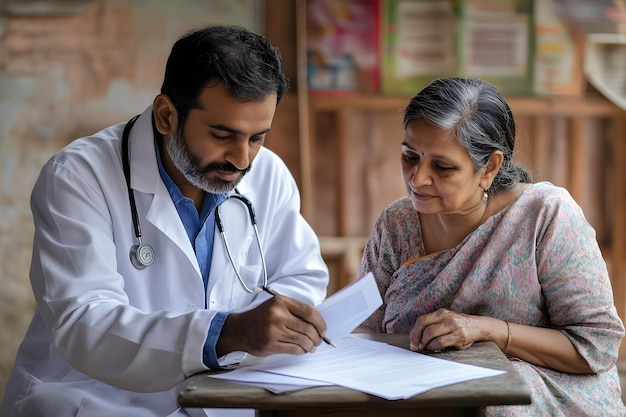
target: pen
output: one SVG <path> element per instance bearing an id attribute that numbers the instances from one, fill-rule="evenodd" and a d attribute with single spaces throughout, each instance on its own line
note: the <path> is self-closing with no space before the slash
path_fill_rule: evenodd
<path id="1" fill-rule="evenodd" d="M 266 286 L 262 286 L 262 290 L 272 295 L 273 296 L 278 296 L 279 294 L 277 292 L 270 288 Z M 333 341 L 325 336 L 322 336 L 322 340 L 328 345 L 336 348 L 337 346 Z"/>

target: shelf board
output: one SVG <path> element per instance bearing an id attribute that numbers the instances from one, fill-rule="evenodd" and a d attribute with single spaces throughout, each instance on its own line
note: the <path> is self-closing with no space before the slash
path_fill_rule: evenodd
<path id="1" fill-rule="evenodd" d="M 377 95 L 349 94 L 343 95 L 318 96 L 311 94 L 309 97 L 309 105 L 311 110 L 322 111 L 334 111 L 346 109 L 367 111 L 365 110 L 378 111 L 390 110 L 394 111 L 403 109 L 409 101 L 409 97 L 404 97 Z"/>
<path id="2" fill-rule="evenodd" d="M 556 97 L 511 97 L 507 100 L 513 112 L 516 116 L 536 115 L 578 117 L 593 117 L 602 116 L 625 115 L 626 112 L 606 99 L 599 97 L 573 97 L 560 96 Z M 329 111 L 334 112 L 344 110 L 377 111 L 401 111 L 409 101 L 409 97 L 355 94 L 351 95 L 318 96 L 314 95 L 309 95 L 309 102 L 310 110 L 320 112 Z"/>

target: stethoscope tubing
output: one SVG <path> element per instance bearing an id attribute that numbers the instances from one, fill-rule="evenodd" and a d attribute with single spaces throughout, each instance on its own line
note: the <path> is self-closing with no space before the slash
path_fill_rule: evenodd
<path id="1" fill-rule="evenodd" d="M 136 115 L 128 122 L 124 128 L 122 138 L 122 164 L 129 197 L 130 208 L 134 231 L 138 243 L 131 247 L 130 254 L 130 260 L 134 267 L 141 270 L 152 264 L 154 260 L 154 251 L 150 245 L 142 243 L 142 234 L 134 194 L 130 182 L 129 139 L 130 130 L 140 115 Z M 268 277 L 266 263 L 258 229 L 254 207 L 251 201 L 240 193 L 236 188 L 235 193 L 228 195 L 227 200 L 232 198 L 238 200 L 246 206 L 254 233 L 262 264 L 263 276 L 263 283 L 261 287 L 257 286 L 251 289 L 244 281 L 235 263 L 226 238 L 224 227 L 220 214 L 221 204 L 215 209 L 215 222 L 223 242 L 229 260 L 238 280 L 246 292 L 253 294 L 263 291 L 269 291 L 268 286 Z M 142 253 L 149 255 L 141 257 Z"/>
<path id="2" fill-rule="evenodd" d="M 144 244 L 142 240 L 142 234 L 136 206 L 135 196 L 130 184 L 129 138 L 130 130 L 140 115 L 136 115 L 125 125 L 122 137 L 122 159 L 123 171 L 127 187 L 130 207 L 135 236 L 137 240 L 136 244 L 131 246 L 129 253 L 129 257 L 132 264 L 136 269 L 141 270 L 153 264 L 155 257 L 154 249 L 148 244 Z"/>
<path id="3" fill-rule="evenodd" d="M 257 225 L 256 218 L 253 206 L 249 199 L 248 199 L 235 190 L 236 194 L 231 194 L 228 199 L 233 198 L 238 200 L 245 204 L 248 209 L 249 217 L 255 234 L 255 238 L 259 252 L 262 264 L 263 276 L 263 283 L 261 287 L 257 286 L 251 289 L 244 281 L 236 265 L 228 244 L 220 213 L 221 205 L 216 208 L 215 215 L 215 220 L 225 249 L 230 262 L 237 277 L 244 290 L 249 293 L 254 294 L 262 291 L 267 288 L 268 280 L 267 269 L 265 261 L 264 252 L 261 243 Z"/>
<path id="4" fill-rule="evenodd" d="M 136 207 L 136 203 L 133 191 L 130 184 L 130 175 L 129 148 L 128 140 L 131 129 L 139 115 L 136 115 L 127 123 L 124 129 L 122 139 L 122 160 L 123 170 L 127 187 L 132 218 L 135 235 L 140 245 L 142 244 L 141 239 L 142 235 Z"/>

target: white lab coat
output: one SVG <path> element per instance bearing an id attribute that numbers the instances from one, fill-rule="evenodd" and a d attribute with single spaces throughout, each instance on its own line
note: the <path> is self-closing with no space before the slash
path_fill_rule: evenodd
<path id="1" fill-rule="evenodd" d="M 20 349 L 7 386 L 0 416 L 167 416 L 176 412 L 177 385 L 186 377 L 206 369 L 202 361 L 202 351 L 209 327 L 217 311 L 233 311 L 247 308 L 268 299 L 266 292 L 252 295 L 243 290 L 226 255 L 220 236 L 216 231 L 205 309 L 205 291 L 195 254 L 171 199 L 158 173 L 149 107 L 136 122 L 130 135 L 131 185 L 135 194 L 143 241 L 155 248 L 155 263 L 143 270 L 134 269 L 129 259 L 129 248 L 136 243 L 121 159 L 121 137 L 124 124 L 113 126 L 92 136 L 76 140 L 50 159 L 44 167 L 32 193 L 31 204 L 35 226 L 34 246 L 30 277 L 37 304 L 37 310 Z M 270 150 L 262 148 L 238 189 L 254 204 L 271 287 L 278 292 L 316 305 L 325 298 L 328 275 L 315 234 L 299 213 L 299 194 L 295 183 L 285 164 Z M 261 284 L 261 263 L 249 219 L 244 207 L 230 199 L 221 212 L 231 250 L 242 275 L 252 286 Z M 244 354 L 233 353 L 220 360 L 222 364 L 237 362 Z"/>

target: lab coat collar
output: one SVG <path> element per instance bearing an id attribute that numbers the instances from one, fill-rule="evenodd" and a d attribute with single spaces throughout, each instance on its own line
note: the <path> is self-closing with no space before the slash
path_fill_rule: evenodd
<path id="1" fill-rule="evenodd" d="M 137 120 L 130 133 L 129 143 L 130 147 L 131 173 L 131 187 L 140 192 L 153 194 L 157 194 L 158 188 L 161 183 L 156 158 L 156 154 L 154 146 L 154 135 L 152 125 L 152 106 L 149 106 L 140 116 Z"/>

